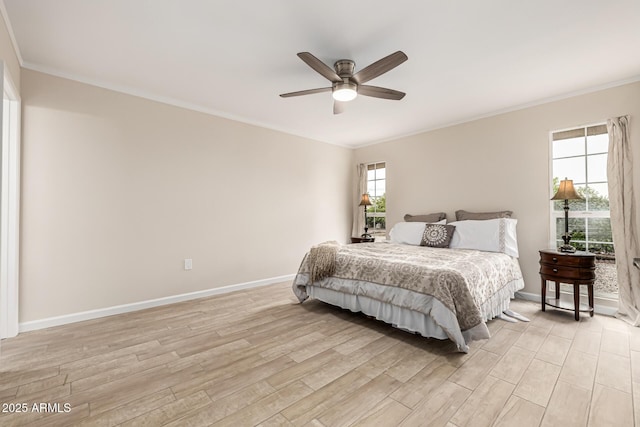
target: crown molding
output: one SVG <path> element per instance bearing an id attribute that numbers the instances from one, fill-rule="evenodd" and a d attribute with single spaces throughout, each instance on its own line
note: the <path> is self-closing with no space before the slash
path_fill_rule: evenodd
<path id="1" fill-rule="evenodd" d="M 1 14 L 9 35 L 12 45 L 20 66 L 23 66 L 24 62 L 18 45 L 16 40 L 12 26 L 7 13 L 5 4 L 4 0 L 0 0 L 0 14 Z"/>
<path id="2" fill-rule="evenodd" d="M 560 95 L 544 98 L 534 101 L 518 105 L 463 119 L 431 127 L 394 137 L 353 146 L 353 148 L 357 149 L 388 142 L 399 140 L 421 134 L 483 119 L 521 110 L 546 104 L 578 96 L 592 93 L 628 84 L 635 83 L 640 81 L 640 74 L 629 78 L 603 84 L 575 91 L 565 93 Z"/>
<path id="3" fill-rule="evenodd" d="M 253 120 L 243 116 L 233 114 L 177 99 L 139 90 L 128 86 L 118 85 L 109 82 L 88 78 L 65 72 L 52 68 L 28 62 L 26 62 L 21 66 L 25 69 L 81 83 L 124 94 L 141 98 L 160 103 L 185 109 L 239 122 L 246 124 L 303 138 L 310 141 L 319 142 L 351 149 L 355 148 L 350 145 L 341 144 L 330 141 L 314 139 L 304 135 L 295 133 L 283 128 L 259 121 Z"/>

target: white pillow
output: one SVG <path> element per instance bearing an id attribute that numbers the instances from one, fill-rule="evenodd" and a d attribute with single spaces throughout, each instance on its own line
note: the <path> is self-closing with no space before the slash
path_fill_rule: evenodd
<path id="1" fill-rule="evenodd" d="M 456 228 L 450 243 L 450 248 L 474 249 L 478 250 L 494 252 L 501 252 L 516 258 L 519 257 L 516 231 L 517 219 L 509 218 L 499 218 L 488 220 L 468 220 L 451 222 Z"/>
<path id="2" fill-rule="evenodd" d="M 391 242 L 396 243 L 406 244 L 419 246 L 427 223 L 425 222 L 399 222 L 393 226 L 389 234 Z M 446 219 L 434 223 L 437 224 L 446 224 Z"/>

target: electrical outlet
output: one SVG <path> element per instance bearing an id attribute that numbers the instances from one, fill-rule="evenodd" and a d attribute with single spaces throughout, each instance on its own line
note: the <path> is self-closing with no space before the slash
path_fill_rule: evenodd
<path id="1" fill-rule="evenodd" d="M 187 270 L 191 270 L 193 268 L 192 259 L 184 259 L 184 269 Z"/>

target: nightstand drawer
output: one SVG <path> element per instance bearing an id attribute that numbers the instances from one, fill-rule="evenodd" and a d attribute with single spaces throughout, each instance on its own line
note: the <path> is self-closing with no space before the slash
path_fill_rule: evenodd
<path id="1" fill-rule="evenodd" d="M 591 268 L 574 268 L 558 265 L 541 264 L 540 265 L 540 274 L 547 276 L 553 276 L 559 279 L 580 280 L 591 280 L 595 279 L 595 269 Z"/>
<path id="2" fill-rule="evenodd" d="M 373 242 L 376 240 L 372 237 L 370 238 L 358 237 L 351 237 L 351 243 L 368 243 Z"/>
<path id="3" fill-rule="evenodd" d="M 593 267 L 593 260 L 589 257 L 582 257 L 566 255 L 562 255 L 553 253 L 544 252 L 540 252 L 540 264 L 558 265 L 564 267 L 589 268 Z"/>

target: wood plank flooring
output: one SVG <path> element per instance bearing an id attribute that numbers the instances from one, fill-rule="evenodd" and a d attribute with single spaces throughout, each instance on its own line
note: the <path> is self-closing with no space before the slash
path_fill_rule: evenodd
<path id="1" fill-rule="evenodd" d="M 468 354 L 455 353 L 452 342 L 429 339 L 406 333 L 374 320 L 315 301 L 297 304 L 288 282 L 264 287 L 27 333 L 2 341 L 0 366 L 0 425 L 103 426 L 433 426 L 632 426 L 640 417 L 640 330 L 613 318 L 598 315 L 575 322 L 572 313 L 551 309 L 542 314 L 538 304 L 516 300 L 511 308 L 533 320 L 529 323 L 488 322 L 493 338 L 473 343 Z"/>

